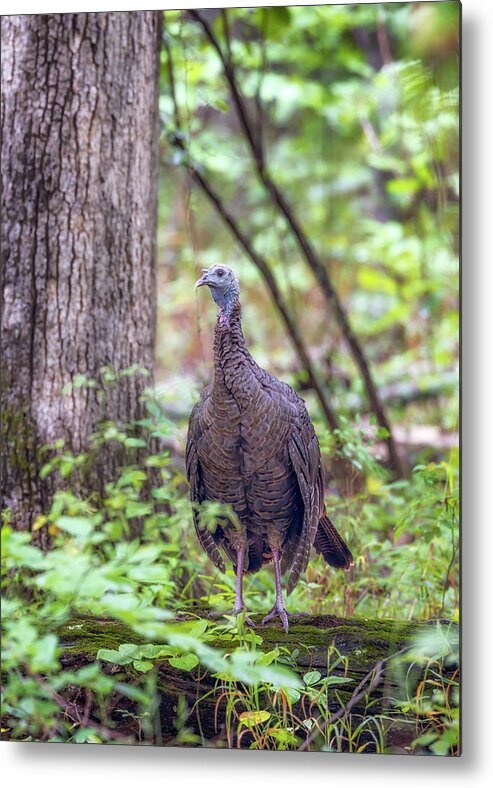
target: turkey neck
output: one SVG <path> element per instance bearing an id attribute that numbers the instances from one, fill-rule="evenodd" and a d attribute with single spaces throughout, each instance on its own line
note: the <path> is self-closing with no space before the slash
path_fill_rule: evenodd
<path id="1" fill-rule="evenodd" d="M 239 302 L 234 307 L 227 325 L 223 325 L 218 321 L 215 328 L 214 339 L 214 373 L 213 396 L 216 402 L 221 402 L 226 397 L 233 397 L 240 408 L 245 408 L 251 400 L 253 394 L 258 385 L 254 372 L 256 365 L 246 346 L 241 324 L 241 308 Z"/>

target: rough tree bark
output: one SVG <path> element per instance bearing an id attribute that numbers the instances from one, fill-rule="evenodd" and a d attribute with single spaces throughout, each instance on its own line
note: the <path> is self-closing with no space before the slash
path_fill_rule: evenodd
<path id="1" fill-rule="evenodd" d="M 2 358 L 2 504 L 10 509 L 16 528 L 29 528 L 50 499 L 49 479 L 41 482 L 39 448 L 62 438 L 74 452 L 82 450 L 100 418 L 129 421 L 139 415 L 139 397 L 147 379 L 127 376 L 108 396 L 103 413 L 95 389 L 79 388 L 64 396 L 61 389 L 79 373 L 96 380 L 103 365 L 119 371 L 137 363 L 151 369 L 153 358 L 155 310 L 155 255 L 158 140 L 158 75 L 161 13 L 155 12 L 10 16 L 1 19 L 2 53 L 1 76 L 2 102 Z M 96 470 L 102 484 L 112 472 L 108 458 Z"/>

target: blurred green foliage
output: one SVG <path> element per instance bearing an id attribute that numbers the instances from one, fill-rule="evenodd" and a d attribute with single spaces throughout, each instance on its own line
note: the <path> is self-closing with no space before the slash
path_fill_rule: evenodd
<path id="1" fill-rule="evenodd" d="M 203 12 L 223 50 L 227 50 L 226 29 L 237 82 L 254 127 L 261 130 L 268 170 L 285 194 L 330 275 L 369 360 L 377 385 L 439 389 L 435 396 L 403 405 L 396 397 L 389 405 L 391 422 L 431 424 L 450 431 L 457 430 L 459 291 L 458 266 L 459 227 L 458 2 L 440 2 L 245 9 Z M 351 414 L 354 402 L 364 402 L 364 389 L 329 305 L 325 303 L 287 225 L 260 184 L 234 108 L 220 60 L 197 21 L 184 11 L 165 12 L 161 100 L 163 170 L 160 189 L 158 355 L 158 377 L 167 381 L 185 373 L 192 387 L 207 377 L 212 316 L 211 305 L 196 301 L 193 286 L 199 267 L 219 261 L 232 263 L 242 282 L 245 332 L 257 361 L 290 383 L 299 384 L 300 366 L 258 272 L 236 244 L 206 197 L 187 178 L 188 155 L 171 143 L 177 128 L 169 66 L 171 59 L 174 91 L 181 121 L 181 135 L 192 160 L 217 191 L 255 247 L 267 260 L 295 315 L 329 394 L 337 403 L 338 412 Z M 318 406 L 307 391 L 313 414 Z"/>

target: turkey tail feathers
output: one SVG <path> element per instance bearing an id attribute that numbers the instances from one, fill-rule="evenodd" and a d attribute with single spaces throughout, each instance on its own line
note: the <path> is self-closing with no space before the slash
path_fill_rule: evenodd
<path id="1" fill-rule="evenodd" d="M 348 570 L 354 563 L 352 555 L 346 544 L 336 530 L 326 513 L 324 513 L 319 521 L 316 535 L 313 546 L 317 552 L 321 554 L 328 563 L 332 566 Z"/>

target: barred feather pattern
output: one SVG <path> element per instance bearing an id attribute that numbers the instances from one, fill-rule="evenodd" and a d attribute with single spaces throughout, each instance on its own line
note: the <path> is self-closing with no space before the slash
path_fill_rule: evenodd
<path id="1" fill-rule="evenodd" d="M 199 542 L 211 560 L 221 571 L 225 571 L 224 555 L 235 564 L 238 549 L 246 549 L 245 572 L 255 572 L 272 561 L 272 549 L 280 551 L 282 573 L 290 572 L 286 590 L 291 591 L 306 568 L 312 546 L 333 566 L 347 569 L 353 561 L 349 549 L 329 519 L 325 510 L 320 448 L 304 402 L 292 388 L 258 366 L 247 349 L 241 326 L 241 309 L 237 302 L 227 326 L 217 321 L 214 337 L 214 378 L 212 384 L 205 388 L 190 415 L 186 454 L 186 467 L 192 502 L 198 503 L 208 500 L 231 504 L 240 525 L 225 521 L 212 532 L 201 526 L 198 513 L 194 507 L 194 522 Z"/>

